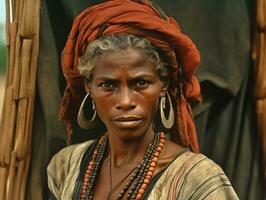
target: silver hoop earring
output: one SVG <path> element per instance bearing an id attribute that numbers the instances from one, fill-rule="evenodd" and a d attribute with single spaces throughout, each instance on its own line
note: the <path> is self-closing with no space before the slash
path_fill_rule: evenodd
<path id="1" fill-rule="evenodd" d="M 96 116 L 97 112 L 96 113 L 96 108 L 95 104 L 93 100 L 91 101 L 93 114 L 92 118 L 89 120 L 86 119 L 85 112 L 85 104 L 88 99 L 90 95 L 90 93 L 87 93 L 81 104 L 78 114 L 77 121 L 80 127 L 84 129 L 90 129 L 94 128 L 96 124 L 95 121 Z"/>
<path id="2" fill-rule="evenodd" d="M 174 125 L 174 113 L 172 103 L 169 95 L 167 91 L 166 94 L 166 95 L 168 99 L 169 103 L 169 111 L 168 118 L 165 117 L 165 113 L 164 113 L 166 101 L 166 97 L 165 96 L 161 97 L 160 102 L 160 113 L 162 125 L 166 128 L 169 129 Z"/>

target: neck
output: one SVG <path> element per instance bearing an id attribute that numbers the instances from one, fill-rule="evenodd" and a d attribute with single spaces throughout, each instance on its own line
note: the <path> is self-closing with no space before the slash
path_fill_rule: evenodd
<path id="1" fill-rule="evenodd" d="M 129 140 L 124 140 L 109 132 L 109 143 L 110 147 L 109 155 L 112 162 L 113 167 L 118 168 L 123 166 L 124 165 L 132 164 L 142 160 L 147 149 L 149 145 L 153 139 L 154 135 L 154 134 L 151 127 L 146 133 L 139 137 L 135 139 Z"/>

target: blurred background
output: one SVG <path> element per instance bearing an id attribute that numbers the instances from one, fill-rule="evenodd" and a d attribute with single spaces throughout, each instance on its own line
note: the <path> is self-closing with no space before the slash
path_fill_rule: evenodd
<path id="1" fill-rule="evenodd" d="M 1 114 L 4 94 L 4 87 L 5 77 L 4 79 L 6 64 L 6 39 L 5 22 L 5 0 L 0 0 L 0 112 Z M 1 116 L 0 114 L 0 118 L 1 120 Z"/>
<path id="2" fill-rule="evenodd" d="M 266 0 L 241 0 L 237 1 L 225 0 L 221 1 L 205 0 L 152 0 L 177 20 L 183 31 L 191 37 L 200 50 L 202 59 L 197 75 L 200 80 L 204 99 L 203 103 L 193 108 L 198 135 L 202 152 L 221 166 L 228 176 L 241 200 L 262 200 L 264 191 L 263 184 L 262 143 L 257 130 L 256 112 L 255 81 L 254 65 L 251 56 L 255 26 L 256 7 L 255 2 L 263 2 L 257 5 L 266 5 Z M 88 1 L 80 0 L 41 0 L 40 31 L 38 36 L 40 45 L 38 56 L 38 67 L 36 81 L 36 99 L 34 111 L 33 132 L 31 138 L 24 142 L 23 151 L 28 153 L 22 159 L 16 156 L 14 165 L 6 162 L 0 166 L 5 173 L 9 173 L 13 168 L 17 173 L 19 163 L 25 164 L 25 159 L 31 158 L 29 173 L 23 177 L 15 176 L 9 178 L 5 183 L 13 181 L 13 185 L 9 184 L 6 191 L 12 192 L 14 188 L 27 194 L 27 200 L 40 200 L 48 198 L 46 167 L 54 154 L 66 145 L 67 138 L 66 127 L 58 118 L 59 109 L 62 95 L 65 87 L 65 82 L 60 65 L 60 56 L 64 46 L 74 18 L 79 13 L 86 7 L 104 1 L 102 0 L 92 0 Z M 6 46 L 5 15 L 5 0 L 0 0 L 0 113 L 2 108 L 4 93 L 6 60 L 7 52 Z M 20 140 L 10 140 L 8 144 L 10 148 L 6 150 L 2 147 L 6 147 L 4 138 L 11 138 L 13 134 L 7 135 L 9 131 L 0 131 L 0 157 L 6 155 L 15 157 L 19 152 L 14 149 L 15 144 L 20 144 Z M 75 119 L 73 119 L 74 128 L 72 142 L 76 143 L 99 136 L 96 130 L 82 131 L 78 126 Z M 31 16 L 27 10 L 33 11 L 31 6 L 24 6 L 24 3 L 20 3 L 21 7 L 17 6 L 17 10 L 21 8 L 22 14 Z M 7 123 L 6 130 L 10 127 L 15 127 L 19 119 L 11 121 L 6 117 L 2 120 Z M 15 2 L 39 2 L 39 0 L 11 0 Z M 19 23 L 23 24 L 26 19 L 33 20 L 29 17 L 22 19 L 18 15 Z M 11 96 L 11 102 L 17 102 L 24 99 L 15 99 Z M 26 186 L 16 180 L 27 180 Z M 28 187 L 26 192 L 17 188 Z M 0 185 L 0 199 L 6 199 L 1 197 L 1 182 Z M 263 6 L 258 6 L 263 14 Z M 256 45 L 259 46 L 262 42 L 258 40 Z M 37 25 L 32 22 L 31 27 L 36 27 Z M 14 113 L 17 117 L 20 113 Z M 30 125 L 29 119 L 26 123 Z M 20 60 L 20 56 L 15 59 Z"/>

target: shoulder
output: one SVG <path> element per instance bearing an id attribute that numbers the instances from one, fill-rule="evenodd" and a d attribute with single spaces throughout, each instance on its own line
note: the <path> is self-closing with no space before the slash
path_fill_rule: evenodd
<path id="1" fill-rule="evenodd" d="M 83 143 L 72 145 L 66 147 L 62 149 L 57 153 L 53 156 L 47 168 L 48 172 L 58 167 L 60 167 L 62 170 L 62 166 L 66 171 L 69 166 L 69 164 L 78 160 L 80 156 L 84 155 L 83 154 L 93 141 L 94 140 L 90 140 Z"/>
<path id="2" fill-rule="evenodd" d="M 215 163 L 215 162 L 203 155 L 190 152 L 186 152 L 188 153 L 183 154 L 183 165 L 180 167 L 183 168 L 183 180 L 180 186 L 180 192 L 179 194 L 181 199 L 185 197 L 189 197 L 189 199 L 213 199 L 219 197 L 219 199 L 238 199 L 237 195 L 232 187 L 230 182 L 221 167 Z"/>
<path id="3" fill-rule="evenodd" d="M 92 143 L 94 141 L 92 140 L 79 144 L 71 145 L 62 149 L 58 153 L 54 155 L 49 164 L 47 168 L 48 186 L 51 192 L 58 198 L 60 194 L 63 189 L 65 181 L 72 168 L 73 169 L 77 167 L 78 167 L 85 152 Z"/>
<path id="4" fill-rule="evenodd" d="M 189 151 L 184 153 L 179 157 L 179 158 L 174 161 L 177 162 L 181 162 L 182 163 L 180 167 L 185 168 L 187 178 L 193 178 L 194 176 L 188 176 L 194 174 L 199 174 L 204 176 L 211 176 L 217 174 L 224 174 L 224 173 L 220 166 L 210 159 L 204 155 L 202 154 L 194 153 Z M 196 176 L 194 177 L 200 179 L 201 176 Z"/>

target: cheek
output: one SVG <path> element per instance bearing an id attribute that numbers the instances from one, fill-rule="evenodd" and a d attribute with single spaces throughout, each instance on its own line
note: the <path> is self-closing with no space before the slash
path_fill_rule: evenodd
<path id="1" fill-rule="evenodd" d="M 142 109 L 145 113 L 145 114 L 151 116 L 149 117 L 154 118 L 157 112 L 158 108 L 158 104 L 160 97 L 160 91 L 158 92 L 154 92 L 150 94 L 146 94 L 142 100 L 139 105 L 140 105 Z"/>
<path id="2" fill-rule="evenodd" d="M 134 93 L 132 96 L 134 103 L 136 106 L 134 112 L 141 113 L 148 119 L 152 120 L 154 119 L 158 109 L 158 104 L 160 97 L 161 92 L 161 88 L 157 86 L 149 88 L 149 89 L 142 92 L 132 92 Z M 95 89 L 93 92 L 94 93 L 93 98 L 95 102 L 98 115 L 103 122 L 107 122 L 110 117 L 111 116 L 115 115 L 117 111 L 114 105 L 116 105 L 116 101 L 120 101 L 119 100 L 115 94 L 109 94 L 105 93 L 100 90 Z"/>
<path id="3" fill-rule="evenodd" d="M 105 121 L 105 120 L 108 116 L 108 115 L 111 111 L 113 106 L 113 102 L 111 102 L 109 98 L 100 97 L 96 96 L 94 99 L 96 106 L 97 113 L 101 120 Z"/>

